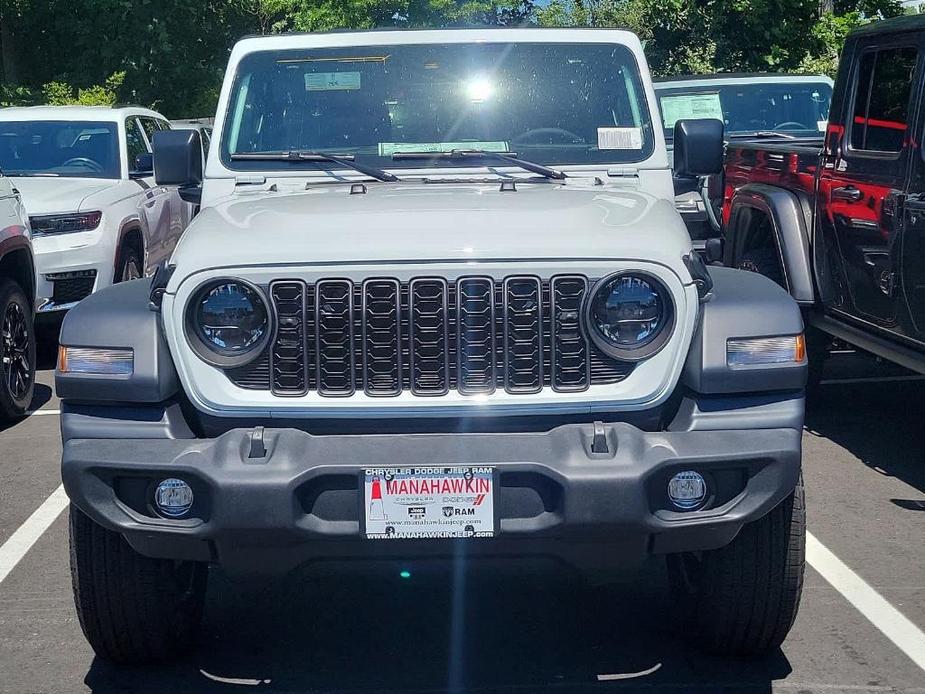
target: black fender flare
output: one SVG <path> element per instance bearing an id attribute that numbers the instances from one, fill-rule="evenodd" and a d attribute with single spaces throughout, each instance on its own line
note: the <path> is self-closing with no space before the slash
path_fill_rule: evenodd
<path id="1" fill-rule="evenodd" d="M 757 183 L 749 183 L 737 190 L 731 199 L 729 221 L 725 234 L 726 239 L 725 264 L 734 268 L 749 242 L 744 229 L 745 211 L 755 210 L 765 215 L 769 221 L 772 229 L 773 240 L 779 255 L 787 290 L 800 305 L 811 305 L 816 301 L 810 251 L 810 237 L 812 225 L 811 206 L 806 196 L 772 185 Z"/>
<path id="2" fill-rule="evenodd" d="M 112 285 L 90 295 L 67 313 L 62 324 L 59 342 L 64 347 L 127 348 L 133 350 L 133 369 L 130 375 L 98 375 L 56 371 L 55 382 L 58 396 L 65 402 L 102 403 L 162 403 L 176 395 L 180 388 L 178 376 L 161 325 L 161 314 L 151 310 L 149 304 L 151 279 L 140 279 Z"/>

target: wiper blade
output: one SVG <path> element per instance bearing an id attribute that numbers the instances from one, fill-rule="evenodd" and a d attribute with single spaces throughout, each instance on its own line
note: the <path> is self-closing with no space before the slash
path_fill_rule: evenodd
<path id="1" fill-rule="evenodd" d="M 790 134 L 777 131 L 754 131 L 756 132 L 738 133 L 729 134 L 729 139 L 746 139 L 750 138 L 763 139 L 770 138 L 793 139 L 798 139 L 797 136 Z"/>
<path id="2" fill-rule="evenodd" d="M 356 162 L 354 155 L 344 154 L 331 154 L 312 151 L 297 150 L 274 152 L 243 152 L 230 154 L 232 160 L 282 161 L 297 162 L 332 162 L 357 171 L 375 179 L 386 182 L 396 182 L 400 180 L 397 176 L 377 168 Z"/>
<path id="3" fill-rule="evenodd" d="M 564 172 L 530 161 L 518 158 L 514 152 L 503 152 L 477 149 L 467 150 L 454 149 L 456 150 L 431 152 L 425 151 L 397 152 L 392 155 L 393 160 L 438 159 L 496 159 L 552 179 L 560 180 L 568 177 Z"/>

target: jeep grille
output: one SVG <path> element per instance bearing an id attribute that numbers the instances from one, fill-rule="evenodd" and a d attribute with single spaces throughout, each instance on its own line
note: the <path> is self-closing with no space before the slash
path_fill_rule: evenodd
<path id="1" fill-rule="evenodd" d="M 405 390 L 419 396 L 440 396 L 454 389 L 464 394 L 488 394 L 498 389 L 513 393 L 535 393 L 548 386 L 557 391 L 583 391 L 590 386 L 615 383 L 627 378 L 634 365 L 609 359 L 586 340 L 580 327 L 582 299 L 591 282 L 581 275 L 556 276 L 550 281 L 519 275 L 497 280 L 485 277 L 463 277 L 453 282 L 428 276 L 405 282 L 387 278 L 369 279 L 361 283 L 329 278 L 310 285 L 298 280 L 273 281 L 268 291 L 277 316 L 277 334 L 269 349 L 251 364 L 226 371 L 230 379 L 241 388 L 268 390 L 279 396 L 300 396 L 312 390 L 329 397 L 348 396 L 360 390 L 371 396 L 396 396 Z"/>

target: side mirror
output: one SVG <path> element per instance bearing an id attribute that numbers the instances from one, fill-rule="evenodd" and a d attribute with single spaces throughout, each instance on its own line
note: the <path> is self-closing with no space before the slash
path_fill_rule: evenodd
<path id="1" fill-rule="evenodd" d="M 705 260 L 708 264 L 721 262 L 723 260 L 724 250 L 724 238 L 720 237 L 714 237 L 706 239 L 703 255 Z"/>
<path id="2" fill-rule="evenodd" d="M 164 130 L 155 132 L 153 140 L 153 162 L 156 184 L 160 186 L 168 186 L 175 185 L 181 188 L 192 188 L 201 185 L 203 175 L 202 148 L 199 133 L 194 130 Z"/>
<path id="3" fill-rule="evenodd" d="M 674 128 L 674 176 L 681 178 L 693 178 L 721 173 L 723 169 L 724 141 L 724 123 L 717 119 L 688 119 L 676 121 Z"/>
<path id="4" fill-rule="evenodd" d="M 129 174 L 131 178 L 143 178 L 152 175 L 154 171 L 153 158 L 153 154 L 145 152 L 136 156 L 133 169 Z"/>

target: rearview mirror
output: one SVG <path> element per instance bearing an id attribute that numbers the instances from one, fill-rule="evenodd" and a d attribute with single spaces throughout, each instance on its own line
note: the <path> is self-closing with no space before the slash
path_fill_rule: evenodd
<path id="1" fill-rule="evenodd" d="M 196 130 L 165 130 L 155 132 L 153 140 L 153 162 L 156 184 L 160 186 L 176 185 L 182 189 L 199 186 L 202 181 L 202 147 L 199 134 Z"/>
<path id="2" fill-rule="evenodd" d="M 717 119 L 685 119 L 676 122 L 674 128 L 674 176 L 681 178 L 701 177 L 719 173 L 723 170 L 724 141 L 724 123 Z"/>

